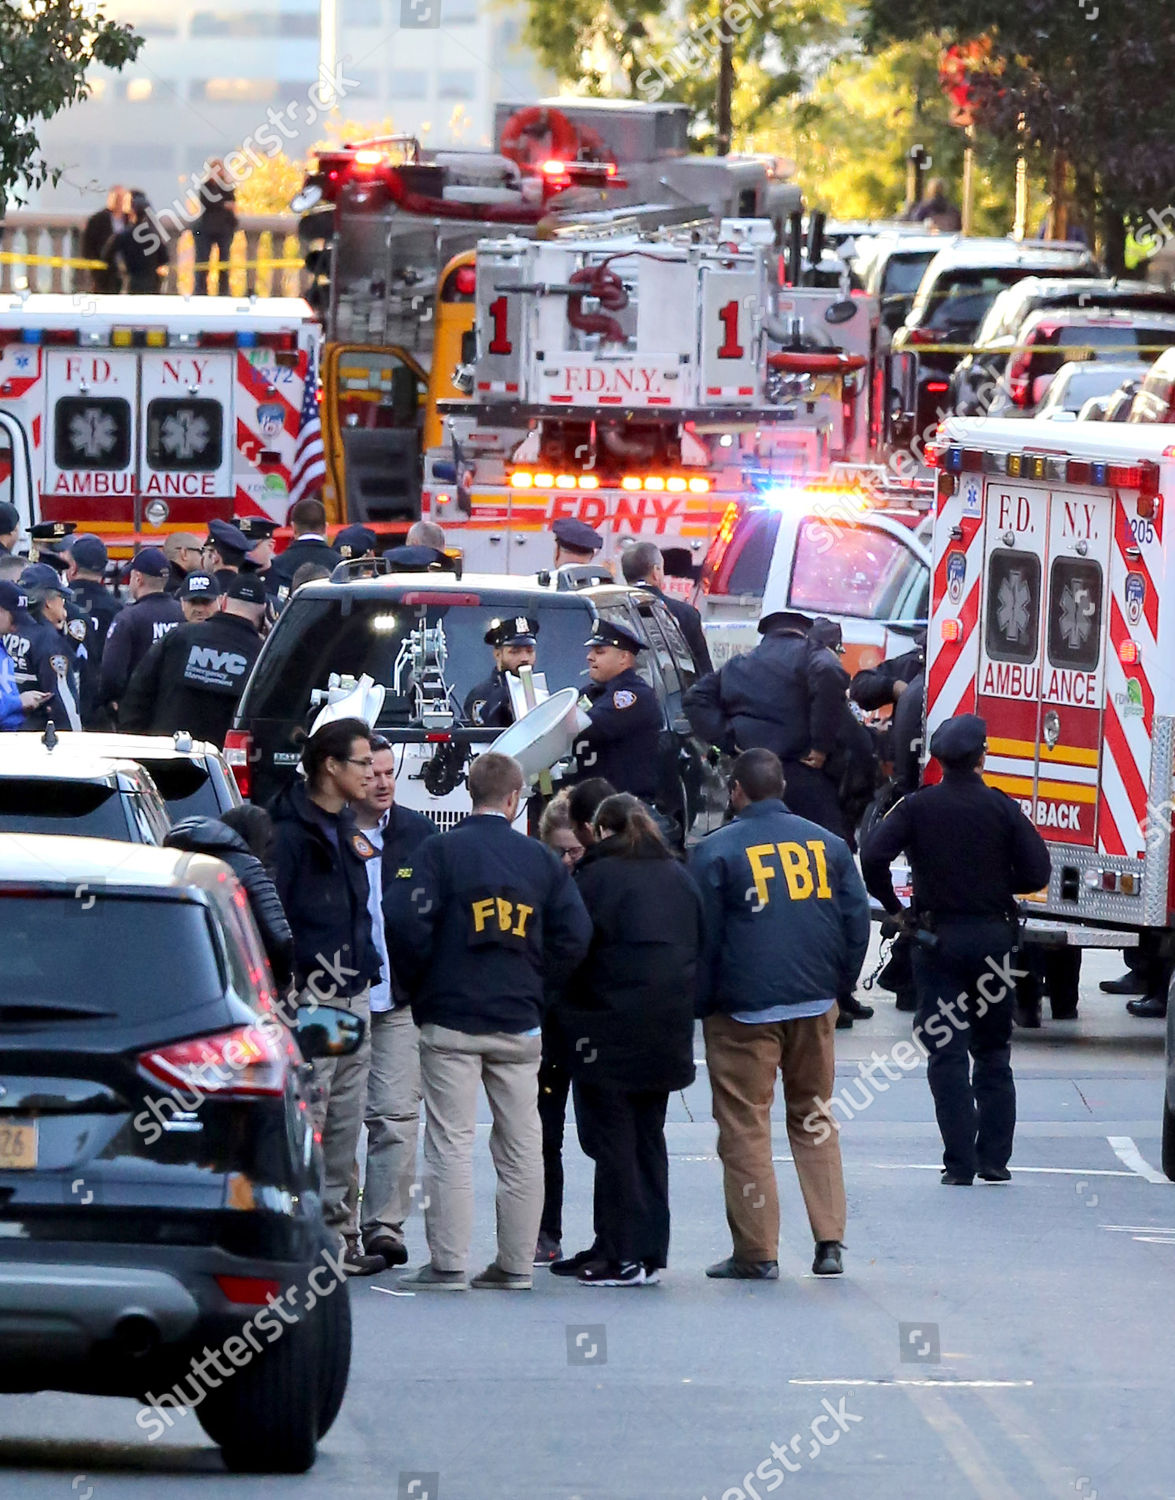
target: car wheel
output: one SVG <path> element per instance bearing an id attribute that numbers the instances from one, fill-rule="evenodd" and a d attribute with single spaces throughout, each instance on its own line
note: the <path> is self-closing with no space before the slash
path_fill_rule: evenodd
<path id="1" fill-rule="evenodd" d="M 231 1473 L 304 1473 L 312 1467 L 316 1458 L 319 1415 L 323 1399 L 321 1340 L 316 1322 L 303 1321 L 283 1326 L 281 1336 L 206 1398 L 195 1411 L 202 1428 L 221 1449 L 223 1461 Z"/>
<path id="2" fill-rule="evenodd" d="M 1168 1178 L 1175 1183 L 1175 1108 L 1169 1098 L 1165 1098 L 1162 1134 L 1161 1159 L 1162 1169 Z"/>
<path id="3" fill-rule="evenodd" d="M 348 1384 L 352 1347 L 352 1318 L 349 1286 L 343 1282 L 319 1303 L 318 1331 L 321 1351 L 319 1408 L 318 1413 L 318 1436 L 320 1440 L 329 1432 L 340 1410 Z"/>

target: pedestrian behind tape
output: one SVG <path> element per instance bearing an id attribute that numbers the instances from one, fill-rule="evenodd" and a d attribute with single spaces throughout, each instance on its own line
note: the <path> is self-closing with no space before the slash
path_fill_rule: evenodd
<path id="1" fill-rule="evenodd" d="M 525 784 L 520 766 L 512 758 L 489 751 L 474 760 L 467 777 L 474 813 L 454 829 L 428 840 L 418 849 L 411 872 L 397 881 L 396 900 L 387 920 L 400 939 L 396 956 L 412 991 L 412 1011 L 421 1029 L 421 1069 L 426 1118 L 424 1200 L 430 1262 L 402 1281 L 416 1290 L 465 1290 L 473 1224 L 472 1162 L 479 1082 L 485 1087 L 493 1120 L 489 1144 L 497 1175 L 497 1257 L 471 1284 L 482 1289 L 529 1290 L 543 1201 L 542 1141 L 537 1092 L 546 986 L 558 986 L 585 956 L 592 925 L 569 874 L 550 850 L 513 829 Z"/>
<path id="2" fill-rule="evenodd" d="M 819 825 L 796 816 L 785 804 L 784 772 L 777 756 L 761 748 L 741 754 L 733 765 L 730 791 L 735 820 L 706 838 L 694 851 L 690 867 L 702 893 L 707 933 L 698 993 L 733 1253 L 706 1273 L 717 1279 L 778 1279 L 779 1205 L 773 1164 L 770 1115 L 777 1072 L 782 1078 L 788 1135 L 816 1246 L 814 1273 L 841 1274 L 846 1205 L 839 1141 L 827 1101 L 834 1091 L 836 995 L 854 987 L 868 946 L 870 919 L 868 899 L 846 843 Z"/>
<path id="3" fill-rule="evenodd" d="M 595 1164 L 595 1241 L 589 1248 L 550 1267 L 555 1274 L 574 1275 L 586 1285 L 635 1286 L 657 1282 L 668 1261 L 670 1222 L 665 1117 L 670 1091 L 687 1087 L 694 1080 L 693 1041 L 697 970 L 703 935 L 701 899 L 696 884 L 668 846 L 646 808 L 630 794 L 606 798 L 595 815 L 596 842 L 584 854 L 576 870 L 576 884 L 595 929 L 588 955 L 562 992 L 556 1011 L 568 1042 L 580 1146 Z"/>
<path id="4" fill-rule="evenodd" d="M 869 834 L 862 848 L 862 869 L 869 890 L 889 913 L 915 931 L 913 966 L 918 1005 L 916 1030 L 928 1052 L 928 1077 L 943 1145 L 943 1185 L 971 1185 L 976 1175 L 989 1182 L 1008 1182 L 1015 1124 L 1015 1088 L 1010 1059 L 1015 984 L 1010 959 L 1019 941 L 1016 896 L 1048 885 L 1051 864 L 1047 845 L 1013 799 L 984 783 L 981 774 L 987 744 L 985 720 L 968 713 L 946 721 L 934 732 L 929 749 L 943 767 L 943 781 L 905 796 Z M 905 914 L 891 882 L 890 863 L 903 850 L 909 858 L 913 887 L 912 912 Z"/>

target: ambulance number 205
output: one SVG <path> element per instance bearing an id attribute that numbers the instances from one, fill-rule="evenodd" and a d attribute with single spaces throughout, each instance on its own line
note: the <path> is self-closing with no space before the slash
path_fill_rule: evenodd
<path id="1" fill-rule="evenodd" d="M 1153 543 L 1155 534 L 1152 521 L 1136 517 L 1128 521 L 1129 529 L 1135 542 L 1141 545 Z"/>

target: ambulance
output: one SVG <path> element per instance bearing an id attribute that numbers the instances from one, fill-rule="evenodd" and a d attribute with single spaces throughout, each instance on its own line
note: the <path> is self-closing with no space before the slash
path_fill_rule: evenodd
<path id="1" fill-rule="evenodd" d="M 0 297 L 0 498 L 15 505 L 24 529 L 39 521 L 74 521 L 80 530 L 99 534 L 114 557 L 125 557 L 176 530 L 202 532 L 211 518 L 263 514 L 284 523 L 305 390 L 320 332 L 304 300 L 36 294 Z"/>
<path id="2" fill-rule="evenodd" d="M 464 374 L 466 400 L 440 403 L 447 438 L 426 455 L 423 507 L 478 571 L 533 573 L 551 566 L 553 522 L 568 516 L 589 523 L 605 538 L 600 561 L 615 561 L 630 540 L 652 539 L 666 555 L 667 571 L 690 588 L 723 521 L 770 486 L 798 475 L 818 477 L 839 463 L 867 461 L 875 438 L 873 365 L 879 322 L 877 301 L 833 288 L 779 286 L 779 259 L 770 220 L 727 220 L 703 232 L 556 236 L 545 241 L 513 237 L 479 243 L 474 268 L 475 352 Z"/>
<path id="3" fill-rule="evenodd" d="M 1032 897 L 1027 932 L 1036 941 L 1070 945 L 1167 949 L 1175 904 L 1171 844 L 1175 757 L 1175 544 L 1168 512 L 1175 504 L 1175 426 L 954 419 L 940 425 L 934 456 L 938 470 L 928 651 L 927 737 L 956 713 L 977 712 L 989 726 L 985 779 L 1015 798 L 1051 847 L 1052 873 L 1048 888 Z"/>

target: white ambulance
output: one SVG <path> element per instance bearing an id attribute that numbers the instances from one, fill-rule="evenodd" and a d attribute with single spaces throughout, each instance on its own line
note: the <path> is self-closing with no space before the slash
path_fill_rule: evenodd
<path id="1" fill-rule="evenodd" d="M 24 529 L 38 521 L 63 520 L 102 537 L 113 556 L 124 557 L 176 530 L 202 532 L 211 518 L 261 514 L 284 522 L 305 386 L 320 331 L 303 299 L 182 298 L 169 296 L 9 295 L 0 298 L 0 499 L 15 505 Z"/>

